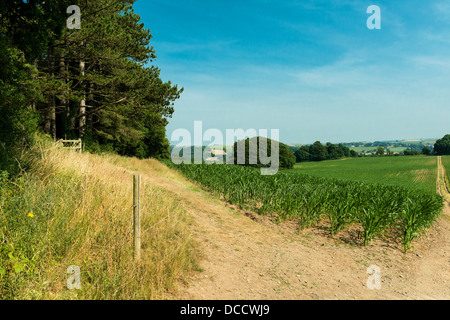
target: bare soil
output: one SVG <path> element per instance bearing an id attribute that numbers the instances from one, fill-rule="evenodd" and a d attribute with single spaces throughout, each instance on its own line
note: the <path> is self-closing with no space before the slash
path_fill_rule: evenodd
<path id="1" fill-rule="evenodd" d="M 200 270 L 193 274 L 188 282 L 180 285 L 178 291 L 170 298 L 182 300 L 202 300 L 206 299 L 225 300 L 260 300 L 361 299 L 400 300 L 409 299 L 450 299 L 450 249 L 449 244 L 450 208 L 447 202 L 443 212 L 432 228 L 415 240 L 413 252 L 404 253 L 400 242 L 390 238 L 376 240 L 366 247 L 362 246 L 357 226 L 331 238 L 325 225 L 300 231 L 294 222 L 277 224 L 272 217 L 264 217 L 232 207 L 194 185 L 156 161 L 150 161 L 146 174 L 152 183 L 170 191 L 193 217 L 192 235 L 198 243 L 201 253 Z M 378 266 L 381 272 L 381 289 L 370 289 L 366 283 L 371 275 L 367 273 L 368 266 Z"/>

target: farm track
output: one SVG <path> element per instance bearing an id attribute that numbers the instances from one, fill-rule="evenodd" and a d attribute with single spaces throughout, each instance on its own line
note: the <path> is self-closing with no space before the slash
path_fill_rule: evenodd
<path id="1" fill-rule="evenodd" d="M 216 299 L 221 300 L 257 300 L 366 299 L 450 299 L 450 275 L 448 271 L 450 252 L 448 241 L 450 226 L 449 207 L 427 234 L 414 241 L 415 251 L 404 254 L 400 244 L 375 239 L 369 247 L 361 247 L 356 237 L 357 229 L 337 234 L 333 240 L 323 228 L 312 228 L 308 230 L 298 231 L 294 223 L 275 224 L 269 217 L 262 217 L 253 213 L 237 210 L 188 181 L 180 174 L 153 160 L 149 160 L 138 169 L 143 174 L 143 179 L 170 192 L 193 217 L 192 235 L 198 244 L 202 255 L 199 271 L 195 273 L 187 283 L 180 284 L 179 289 L 169 298 L 184 300 Z M 382 284 L 380 290 L 370 290 L 366 285 L 368 277 L 367 269 L 371 264 L 380 267 Z"/>
<path id="2" fill-rule="evenodd" d="M 448 184 L 446 173 L 446 168 L 443 166 L 442 161 L 442 157 L 438 155 L 438 169 L 437 186 L 438 192 L 444 199 L 449 205 L 450 203 L 450 187 Z"/>

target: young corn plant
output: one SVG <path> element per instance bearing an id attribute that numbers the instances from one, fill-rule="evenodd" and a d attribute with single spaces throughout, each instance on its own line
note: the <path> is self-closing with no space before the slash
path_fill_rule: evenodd
<path id="1" fill-rule="evenodd" d="M 168 163 L 168 166 L 175 168 L 185 175 L 189 180 L 200 183 L 208 190 L 229 202 L 262 214 L 278 214 L 278 220 L 297 219 L 301 228 L 309 227 L 321 222 L 325 216 L 329 219 L 331 235 L 333 236 L 356 221 L 360 223 L 364 231 L 364 246 L 393 225 L 397 225 L 402 232 L 404 248 L 408 248 L 419 232 L 430 226 L 439 214 L 442 208 L 442 198 L 433 194 L 413 192 L 407 188 L 323 178 L 299 174 L 288 174 L 280 172 L 275 176 L 261 176 L 259 169 L 233 165 L 193 165 L 187 164 L 175 165 Z"/>
<path id="2" fill-rule="evenodd" d="M 422 224 L 420 222 L 421 215 L 420 211 L 420 207 L 419 207 L 412 202 L 411 199 L 408 199 L 406 204 L 401 213 L 400 227 L 403 237 L 403 248 L 406 253 L 409 249 L 413 249 L 411 242 L 417 237 L 419 233 L 422 228 Z"/>
<path id="3" fill-rule="evenodd" d="M 332 237 L 339 232 L 349 225 L 354 221 L 354 207 L 351 200 L 345 199 L 340 199 L 340 202 L 338 199 L 337 203 L 328 207 L 327 214 L 331 226 L 330 227 L 331 237 Z"/>
<path id="4" fill-rule="evenodd" d="M 364 237 L 363 244 L 366 247 L 372 239 L 382 231 L 386 223 L 386 219 L 389 217 L 389 213 L 378 210 L 375 208 L 363 208 L 361 213 L 360 211 L 358 216 L 358 220 L 363 228 L 363 233 Z"/>

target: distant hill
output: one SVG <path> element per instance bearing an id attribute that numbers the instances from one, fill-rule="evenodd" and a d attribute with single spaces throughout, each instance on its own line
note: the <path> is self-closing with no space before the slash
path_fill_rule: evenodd
<path id="1" fill-rule="evenodd" d="M 421 151 L 424 146 L 433 147 L 437 139 L 432 138 L 430 139 L 416 139 L 394 140 L 378 141 L 370 142 L 366 141 L 354 142 L 342 142 L 343 145 L 347 147 L 360 153 L 371 153 L 376 152 L 377 147 L 383 147 L 393 153 L 398 153 L 406 151 Z M 309 144 L 294 143 L 292 144 L 288 144 L 289 148 L 294 151 L 301 147 L 303 145 L 311 145 Z M 326 140 L 321 143 L 325 144 Z"/>

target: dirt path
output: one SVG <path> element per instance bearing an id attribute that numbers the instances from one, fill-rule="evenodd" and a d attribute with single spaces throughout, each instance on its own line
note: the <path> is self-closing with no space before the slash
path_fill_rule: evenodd
<path id="1" fill-rule="evenodd" d="M 352 238 L 347 235 L 338 235 L 335 239 L 331 239 L 325 230 L 318 228 L 298 231 L 293 224 L 275 224 L 268 219 L 236 210 L 187 181 L 177 173 L 169 170 L 155 161 L 149 161 L 145 172 L 151 183 L 166 189 L 173 193 L 194 218 L 193 235 L 198 242 L 203 256 L 200 265 L 202 270 L 194 274 L 187 285 L 182 285 L 174 298 L 198 300 L 207 299 L 229 300 L 246 299 L 445 299 L 450 299 L 450 249 L 448 240 L 450 227 L 450 209 L 447 203 L 444 213 L 429 232 L 415 241 L 415 251 L 404 254 L 400 246 L 386 241 L 378 240 L 367 247 L 362 247 Z M 367 268 L 372 265 L 379 267 L 381 274 L 381 288 L 372 290 L 367 287 L 368 276 Z"/>
<path id="2" fill-rule="evenodd" d="M 439 194 L 445 199 L 447 203 L 450 203 L 450 187 L 447 183 L 446 174 L 445 168 L 442 163 L 442 158 L 443 157 L 439 156 L 437 157 L 438 167 L 437 188 Z"/>

